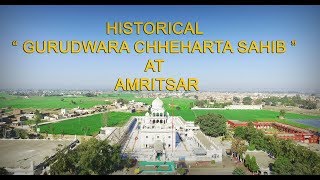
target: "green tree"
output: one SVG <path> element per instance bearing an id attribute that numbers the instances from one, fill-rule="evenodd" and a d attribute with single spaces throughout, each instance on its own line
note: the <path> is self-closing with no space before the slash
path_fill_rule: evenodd
<path id="1" fill-rule="evenodd" d="M 317 106 L 316 102 L 314 102 L 310 100 L 304 100 L 302 104 L 303 104 L 303 108 L 308 109 L 316 109 L 317 107 Z"/>
<path id="2" fill-rule="evenodd" d="M 127 100 L 122 98 L 118 98 L 120 99 L 117 99 L 117 103 L 128 104 L 130 102 Z"/>
<path id="3" fill-rule="evenodd" d="M 66 153 L 61 150 L 57 152 L 57 158 L 50 168 L 50 173 L 54 175 L 74 174 L 83 175 L 103 175 L 110 174 L 115 171 L 123 169 L 127 163 L 127 159 L 121 157 L 121 147 L 118 145 L 110 145 L 107 140 L 103 141 L 100 141 L 94 138 L 92 138 L 87 141 L 82 143 L 74 150 L 70 150 Z"/>
<path id="4" fill-rule="evenodd" d="M 177 173 L 181 175 L 185 175 L 186 173 L 186 169 L 184 168 L 179 167 L 178 169 L 177 167 Z"/>
<path id="5" fill-rule="evenodd" d="M 238 153 L 237 147 L 238 147 L 240 142 L 236 138 L 242 137 L 249 142 L 250 146 L 254 146 L 258 150 L 262 150 L 269 153 L 271 155 L 276 158 L 275 162 L 273 165 L 273 171 L 277 174 L 287 174 L 298 175 L 302 174 L 306 175 L 311 174 L 316 175 L 320 174 L 320 157 L 317 153 L 310 150 L 305 147 L 296 144 L 291 140 L 286 140 L 277 138 L 276 135 L 270 136 L 265 134 L 260 130 L 255 129 L 252 123 L 248 123 L 248 127 L 236 128 L 234 136 L 236 137 L 232 144 L 231 148 L 233 153 Z M 255 169 L 254 166 L 250 168 L 254 173 Z M 248 161 L 248 159 L 245 160 Z"/>
<path id="6" fill-rule="evenodd" d="M 309 166 L 306 166 L 302 163 L 301 162 L 297 162 L 293 164 L 293 173 L 291 174 L 298 175 L 313 175 L 312 171 L 313 170 L 307 167 Z"/>
<path id="7" fill-rule="evenodd" d="M 262 99 L 259 98 L 255 100 L 254 103 L 256 105 L 261 105 L 262 103 Z"/>
<path id="8" fill-rule="evenodd" d="M 77 155 L 76 150 L 65 153 L 60 150 L 57 151 L 56 158 L 57 159 L 50 167 L 50 174 L 55 175 L 74 175 L 78 173 L 77 170 L 78 172 L 77 165 L 78 167 L 77 159 Z"/>
<path id="9" fill-rule="evenodd" d="M 232 173 L 234 175 L 246 175 L 245 171 L 241 168 L 238 167 L 234 169 Z"/>
<path id="10" fill-rule="evenodd" d="M 4 167 L 0 167 L 0 175 L 12 175 L 13 173 L 8 172 Z"/>
<path id="11" fill-rule="evenodd" d="M 236 127 L 234 131 L 234 136 L 237 137 L 242 138 L 240 139 L 245 139 L 247 132 L 247 128 L 245 127 Z"/>
<path id="12" fill-rule="evenodd" d="M 189 107 L 190 109 L 194 107 L 194 102 L 190 102 L 189 105 Z"/>
<path id="13" fill-rule="evenodd" d="M 204 106 L 208 103 L 204 100 L 196 100 L 195 102 L 195 106 L 200 107 L 206 107 Z"/>
<path id="14" fill-rule="evenodd" d="M 281 109 L 279 113 L 279 118 L 285 118 L 286 112 L 284 109 Z"/>
<path id="15" fill-rule="evenodd" d="M 249 144 L 248 149 L 248 150 L 252 151 L 256 149 L 254 144 Z"/>
<path id="16" fill-rule="evenodd" d="M 198 124 L 200 128 L 206 135 L 214 137 L 221 136 L 225 134 L 226 132 L 226 118 L 219 114 L 209 113 L 204 115 L 198 116 L 195 120 L 195 124 Z"/>
<path id="17" fill-rule="evenodd" d="M 250 171 L 255 173 L 256 172 L 259 170 L 259 166 L 257 165 L 255 156 L 252 156 L 250 162 L 249 167 Z"/>
<path id="18" fill-rule="evenodd" d="M 293 166 L 289 159 L 285 157 L 281 156 L 279 158 L 278 156 L 274 163 L 273 167 L 273 171 L 277 174 L 282 175 L 288 175 L 292 174 Z"/>
<path id="19" fill-rule="evenodd" d="M 242 102 L 243 102 L 244 105 L 251 105 L 252 103 L 252 98 L 248 96 L 246 97 L 244 97 Z"/>
<path id="20" fill-rule="evenodd" d="M 249 155 L 248 153 L 245 157 L 245 160 L 244 165 L 247 167 L 249 167 L 251 160 L 250 156 Z"/>
<path id="21" fill-rule="evenodd" d="M 93 97 L 98 96 L 93 93 L 89 93 L 89 92 L 84 95 L 87 97 Z"/>
<path id="22" fill-rule="evenodd" d="M 240 103 L 240 99 L 241 98 L 237 97 L 234 96 L 233 98 L 233 102 L 238 103 Z"/>
<path id="23" fill-rule="evenodd" d="M 16 136 L 22 139 L 27 139 L 28 138 L 28 134 L 26 130 L 22 129 L 15 128 L 14 130 L 16 134 Z"/>
<path id="24" fill-rule="evenodd" d="M 42 114 L 38 111 L 40 110 L 36 110 L 35 113 L 35 117 L 36 131 L 38 135 L 37 128 L 38 130 L 38 125 L 41 121 L 42 117 Z"/>
<path id="25" fill-rule="evenodd" d="M 61 135 L 63 138 L 65 134 L 65 130 L 63 129 L 61 133 Z"/>
<path id="26" fill-rule="evenodd" d="M 245 145 L 245 141 L 239 138 L 234 138 L 231 145 L 231 151 L 234 153 L 236 153 L 238 158 L 240 159 L 245 151 L 247 150 L 247 146 Z"/>

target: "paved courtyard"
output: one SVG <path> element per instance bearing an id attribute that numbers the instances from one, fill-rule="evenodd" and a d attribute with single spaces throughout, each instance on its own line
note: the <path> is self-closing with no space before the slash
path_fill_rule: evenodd
<path id="1" fill-rule="evenodd" d="M 211 167 L 209 166 L 193 167 L 194 163 L 187 163 L 188 167 L 190 165 L 189 171 L 188 175 L 232 175 L 233 170 L 237 167 L 241 167 L 241 168 L 245 169 L 247 174 L 250 174 L 248 170 L 244 167 L 242 163 L 238 163 L 235 161 L 230 159 L 230 157 L 224 156 L 223 155 L 222 161 L 221 163 L 217 163 Z"/>

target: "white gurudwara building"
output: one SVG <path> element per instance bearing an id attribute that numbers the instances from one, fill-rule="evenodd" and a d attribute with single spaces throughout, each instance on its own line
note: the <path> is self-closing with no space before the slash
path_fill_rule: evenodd
<path id="1" fill-rule="evenodd" d="M 100 139 L 104 139 L 104 137 L 114 141 L 122 142 L 122 153 L 134 157 L 140 161 L 177 161 L 181 160 L 192 161 L 209 161 L 214 160 L 217 162 L 222 162 L 222 149 L 215 144 L 211 137 L 209 137 L 202 133 L 199 127 L 192 122 L 188 122 L 179 116 L 170 116 L 169 112 L 166 111 L 163 106 L 163 102 L 157 97 L 152 103 L 151 107 L 145 116 L 133 116 L 126 125 L 108 134 L 99 134 Z M 101 132 L 107 132 L 104 127 Z"/>
<path id="2" fill-rule="evenodd" d="M 138 127 L 140 130 L 138 137 L 140 140 L 140 145 L 141 149 L 154 149 L 155 153 L 159 155 L 161 154 L 165 154 L 166 151 L 171 150 L 175 150 L 176 146 L 176 130 L 173 125 L 173 119 L 169 117 L 169 113 L 164 110 L 163 106 L 163 102 L 157 97 L 152 103 L 151 111 L 146 113 L 144 117 L 138 119 Z"/>

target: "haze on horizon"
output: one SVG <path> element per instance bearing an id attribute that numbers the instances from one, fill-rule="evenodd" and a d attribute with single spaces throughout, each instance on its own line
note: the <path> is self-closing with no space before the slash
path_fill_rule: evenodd
<path id="1" fill-rule="evenodd" d="M 61 89 L 113 89 L 118 78 L 164 77 L 183 78 L 194 77 L 198 78 L 200 91 L 213 90 L 279 90 L 290 91 L 299 90 L 320 91 L 319 70 L 320 66 L 318 44 L 320 40 L 320 28 L 318 24 L 320 15 L 320 6 L 0 6 L 0 21 L 2 25 L 0 29 L 0 52 L 2 56 L 0 60 L 0 89 Z M 125 40 L 130 44 L 140 39 L 145 40 L 191 40 L 230 40 L 234 46 L 240 40 L 252 41 L 283 40 L 289 42 L 294 39 L 298 42 L 295 48 L 287 44 L 287 52 L 283 54 L 229 54 L 152 54 L 138 54 L 134 53 L 126 54 L 30 54 L 23 53 L 21 46 L 25 40 L 116 40 L 120 41 Z M 128 36 L 122 35 L 105 35 L 105 22 L 142 21 L 199 22 L 199 29 L 205 33 L 201 36 L 177 35 Z M 165 59 L 162 69 L 160 73 L 143 72 L 148 59 Z M 21 43 L 19 47 L 10 46 L 13 39 Z"/>

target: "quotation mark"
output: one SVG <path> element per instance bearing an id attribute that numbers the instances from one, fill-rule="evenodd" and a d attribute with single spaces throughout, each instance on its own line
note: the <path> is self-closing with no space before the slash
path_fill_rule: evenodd
<path id="1" fill-rule="evenodd" d="M 291 46 L 296 46 L 296 40 L 292 40 L 291 42 Z"/>
<path id="2" fill-rule="evenodd" d="M 13 41 L 12 42 L 12 46 L 17 46 L 18 44 L 19 43 L 15 40 Z"/>

